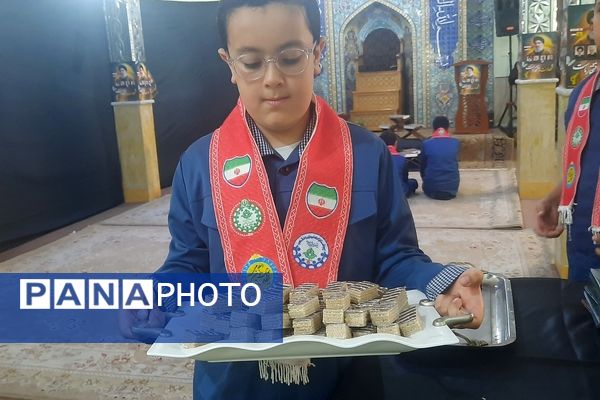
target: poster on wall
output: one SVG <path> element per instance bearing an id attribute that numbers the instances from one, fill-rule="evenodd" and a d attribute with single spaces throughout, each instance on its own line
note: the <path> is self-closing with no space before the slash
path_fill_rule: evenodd
<path id="1" fill-rule="evenodd" d="M 548 33 L 530 33 L 521 35 L 521 42 L 522 46 L 521 53 L 521 65 L 522 79 L 539 79 L 556 78 L 556 62 L 558 58 L 558 50 L 559 36 L 558 32 L 550 32 Z"/>
<path id="2" fill-rule="evenodd" d="M 113 100 L 119 102 L 145 100 L 150 100 L 155 98 L 157 93 L 157 87 L 152 75 L 147 66 L 143 63 L 123 62 L 113 64 L 112 81 Z"/>
<path id="3" fill-rule="evenodd" d="M 130 101 L 138 100 L 138 91 L 136 79 L 135 64 L 126 62 L 113 63 L 112 82 L 113 100 L 117 102 Z"/>
<path id="4" fill-rule="evenodd" d="M 481 90 L 480 79 L 481 73 L 479 65 L 473 64 L 468 64 L 459 66 L 460 82 L 459 80 L 460 95 L 471 95 L 480 94 Z"/>
<path id="5" fill-rule="evenodd" d="M 153 78 L 151 73 L 148 68 L 144 63 L 136 63 L 136 70 L 137 88 L 139 96 L 139 100 L 148 100 L 156 98 L 157 89 L 156 84 Z"/>
<path id="6" fill-rule="evenodd" d="M 598 49 L 594 37 L 593 22 L 594 8 L 594 4 L 580 4 L 585 2 L 579 2 L 580 5 L 572 5 L 568 7 L 568 29 L 567 52 L 567 87 L 571 88 L 575 86 L 584 78 L 595 71 L 597 67 Z"/>

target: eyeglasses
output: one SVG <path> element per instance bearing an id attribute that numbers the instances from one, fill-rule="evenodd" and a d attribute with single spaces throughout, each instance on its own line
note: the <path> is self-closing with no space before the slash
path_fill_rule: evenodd
<path id="1" fill-rule="evenodd" d="M 305 49 L 295 48 L 290 48 L 280 51 L 276 56 L 270 57 L 262 57 L 256 54 L 249 53 L 241 55 L 235 58 L 229 58 L 227 61 L 230 66 L 232 66 L 236 73 L 243 77 L 246 81 L 254 81 L 262 78 L 265 74 L 267 63 L 273 62 L 279 71 L 284 74 L 290 76 L 298 75 L 304 72 L 308 65 L 310 55 L 315 51 L 316 43 L 310 48 Z"/>

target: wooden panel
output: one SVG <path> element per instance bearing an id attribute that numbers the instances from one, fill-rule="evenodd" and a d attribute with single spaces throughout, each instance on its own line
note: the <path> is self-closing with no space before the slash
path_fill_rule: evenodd
<path id="1" fill-rule="evenodd" d="M 356 92 L 375 92 L 391 90 L 402 90 L 402 80 L 400 71 L 384 71 L 382 72 L 362 72 L 356 74 Z"/>
<path id="2" fill-rule="evenodd" d="M 401 96 L 401 92 L 396 90 L 391 91 L 373 92 L 353 92 L 353 107 L 355 111 L 378 111 L 384 109 L 392 109 L 398 112 L 402 109 Z"/>
<path id="3" fill-rule="evenodd" d="M 379 125 L 384 124 L 392 125 L 393 124 L 389 117 L 391 115 L 396 114 L 396 111 L 392 109 L 383 109 L 385 110 L 373 111 L 360 111 L 351 113 L 351 121 L 364 127 L 372 131 L 376 131 L 380 130 Z"/>

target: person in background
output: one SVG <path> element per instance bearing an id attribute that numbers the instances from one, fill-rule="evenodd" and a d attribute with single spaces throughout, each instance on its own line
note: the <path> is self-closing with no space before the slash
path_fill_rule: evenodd
<path id="1" fill-rule="evenodd" d="M 596 226 L 593 220 L 594 212 L 594 202 L 600 206 L 600 194 L 596 195 L 600 168 L 600 103 L 598 99 L 598 71 L 582 81 L 571 93 L 565 116 L 566 133 L 562 174 L 563 178 L 547 196 L 538 203 L 536 233 L 542 236 L 552 238 L 560 236 L 566 226 L 568 230 L 567 251 L 568 265 L 568 279 L 576 281 L 585 281 L 589 279 L 590 269 L 600 267 L 595 244 L 590 238 L 590 227 Z M 596 12 L 590 22 L 591 26 L 600 24 L 600 1 L 596 1 L 594 8 Z M 600 41 L 600 30 L 594 30 L 595 39 Z M 592 231 L 600 232 L 600 227 L 592 228 Z"/>
<path id="2" fill-rule="evenodd" d="M 436 116 L 433 121 L 433 133 L 431 137 L 424 141 L 422 151 L 420 155 L 421 175 L 423 182 L 423 191 L 429 197 L 438 200 L 449 200 L 456 197 L 460 182 L 460 178 L 458 162 L 458 157 L 460 149 L 460 143 L 457 139 L 450 136 L 449 129 L 449 121 L 447 117 L 443 116 Z"/>
<path id="3" fill-rule="evenodd" d="M 418 183 L 416 179 L 409 178 L 408 173 L 408 165 L 404 156 L 398 152 L 396 148 L 398 137 L 392 130 L 386 130 L 381 133 L 380 137 L 387 146 L 392 156 L 392 160 L 395 168 L 398 172 L 403 188 L 404 193 L 407 198 L 413 195 L 418 187 Z"/>

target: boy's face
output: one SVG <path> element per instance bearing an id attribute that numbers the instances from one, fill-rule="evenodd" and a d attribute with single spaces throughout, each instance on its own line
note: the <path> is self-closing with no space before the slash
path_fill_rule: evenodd
<path id="1" fill-rule="evenodd" d="M 306 116 L 312 98 L 314 77 L 321 69 L 319 62 L 324 43 L 321 39 L 309 56 L 306 68 L 302 73 L 295 75 L 287 75 L 281 72 L 273 62 L 266 63 L 263 77 L 255 80 L 250 80 L 240 74 L 230 65 L 233 83 L 237 85 L 242 100 L 248 112 L 262 130 L 267 130 L 273 134 L 288 131 L 307 123 Z M 274 3 L 254 8 L 242 7 L 234 10 L 228 19 L 227 29 L 228 39 L 228 52 L 220 48 L 219 55 L 226 62 L 230 57 L 234 59 L 243 54 L 252 55 L 253 62 L 267 58 L 275 57 L 284 49 L 311 49 L 315 43 L 308 26 L 304 11 L 301 7 Z M 279 61 L 285 63 L 285 58 Z"/>

